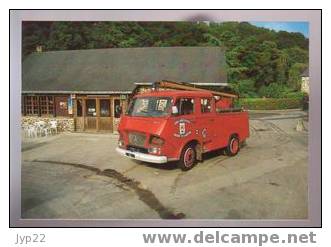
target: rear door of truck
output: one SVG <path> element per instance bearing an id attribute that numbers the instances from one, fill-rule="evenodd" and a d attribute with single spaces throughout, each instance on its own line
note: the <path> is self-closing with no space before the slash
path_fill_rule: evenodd
<path id="1" fill-rule="evenodd" d="M 201 97 L 198 101 L 199 107 L 199 111 L 197 115 L 197 125 L 198 129 L 197 132 L 203 145 L 203 149 L 204 151 L 208 151 L 212 150 L 216 148 L 215 135 L 216 131 L 215 120 L 214 103 L 211 97 Z"/>

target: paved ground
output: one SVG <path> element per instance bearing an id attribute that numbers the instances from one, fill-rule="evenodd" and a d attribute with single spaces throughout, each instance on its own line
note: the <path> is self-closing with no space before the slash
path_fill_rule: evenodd
<path id="1" fill-rule="evenodd" d="M 63 134 L 46 138 L 24 139 L 22 145 L 22 218 L 83 218 L 138 219 L 167 218 L 213 219 L 305 219 L 308 213 L 307 197 L 308 132 L 295 130 L 298 120 L 303 119 L 307 129 L 307 115 L 300 111 L 274 111 L 272 112 L 255 112 L 250 114 L 250 128 L 251 136 L 244 147 L 237 156 L 229 158 L 220 152 L 214 152 L 205 156 L 206 160 L 187 172 L 183 172 L 174 165 L 149 165 L 120 157 L 114 150 L 117 143 L 117 136 L 112 134 L 83 134 L 79 133 Z"/>

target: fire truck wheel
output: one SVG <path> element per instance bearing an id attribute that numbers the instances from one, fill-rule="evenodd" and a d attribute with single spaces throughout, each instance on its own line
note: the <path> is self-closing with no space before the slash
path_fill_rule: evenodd
<path id="1" fill-rule="evenodd" d="M 195 145 L 191 144 L 188 144 L 183 148 L 179 162 L 179 167 L 184 171 L 190 170 L 195 164 L 196 162 L 196 154 Z"/>
<path id="2" fill-rule="evenodd" d="M 239 140 L 238 137 L 233 135 L 233 136 L 230 137 L 226 150 L 227 155 L 230 156 L 234 156 L 239 152 L 240 146 Z"/>

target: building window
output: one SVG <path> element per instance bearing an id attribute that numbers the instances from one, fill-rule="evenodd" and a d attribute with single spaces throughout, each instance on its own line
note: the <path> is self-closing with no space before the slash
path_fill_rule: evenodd
<path id="1" fill-rule="evenodd" d="M 56 117 L 57 116 L 69 116 L 68 107 L 68 102 L 69 96 L 55 96 L 54 100 L 55 102 Z"/>
<path id="2" fill-rule="evenodd" d="M 89 117 L 95 117 L 97 116 L 96 107 L 96 100 L 94 99 L 87 99 L 86 102 L 86 115 Z"/>
<path id="3" fill-rule="evenodd" d="M 28 115 L 38 115 L 39 113 L 39 107 L 38 96 L 25 96 L 25 114 Z"/>
<path id="4" fill-rule="evenodd" d="M 100 99 L 100 116 L 103 117 L 109 117 L 110 115 L 110 100 L 108 99 Z"/>
<path id="5" fill-rule="evenodd" d="M 210 113 L 211 111 L 211 100 L 209 99 L 203 98 L 205 99 L 201 99 L 201 113 Z"/>
<path id="6" fill-rule="evenodd" d="M 52 115 L 54 112 L 54 101 L 53 96 L 40 96 L 39 102 L 40 104 L 40 111 L 41 115 Z"/>

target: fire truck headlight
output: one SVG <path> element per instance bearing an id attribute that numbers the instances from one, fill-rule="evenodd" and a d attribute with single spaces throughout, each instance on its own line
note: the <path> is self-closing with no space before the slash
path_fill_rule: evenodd
<path id="1" fill-rule="evenodd" d="M 124 141 L 120 139 L 118 141 L 118 146 L 120 147 L 124 147 Z"/>
<path id="2" fill-rule="evenodd" d="M 151 136 L 150 139 L 150 144 L 154 146 L 162 146 L 164 143 L 165 142 L 164 139 L 161 138 L 157 136 Z"/>
<path id="3" fill-rule="evenodd" d="M 122 135 L 120 133 L 120 136 L 118 142 L 118 146 L 120 147 L 124 147 L 125 145 Z"/>

